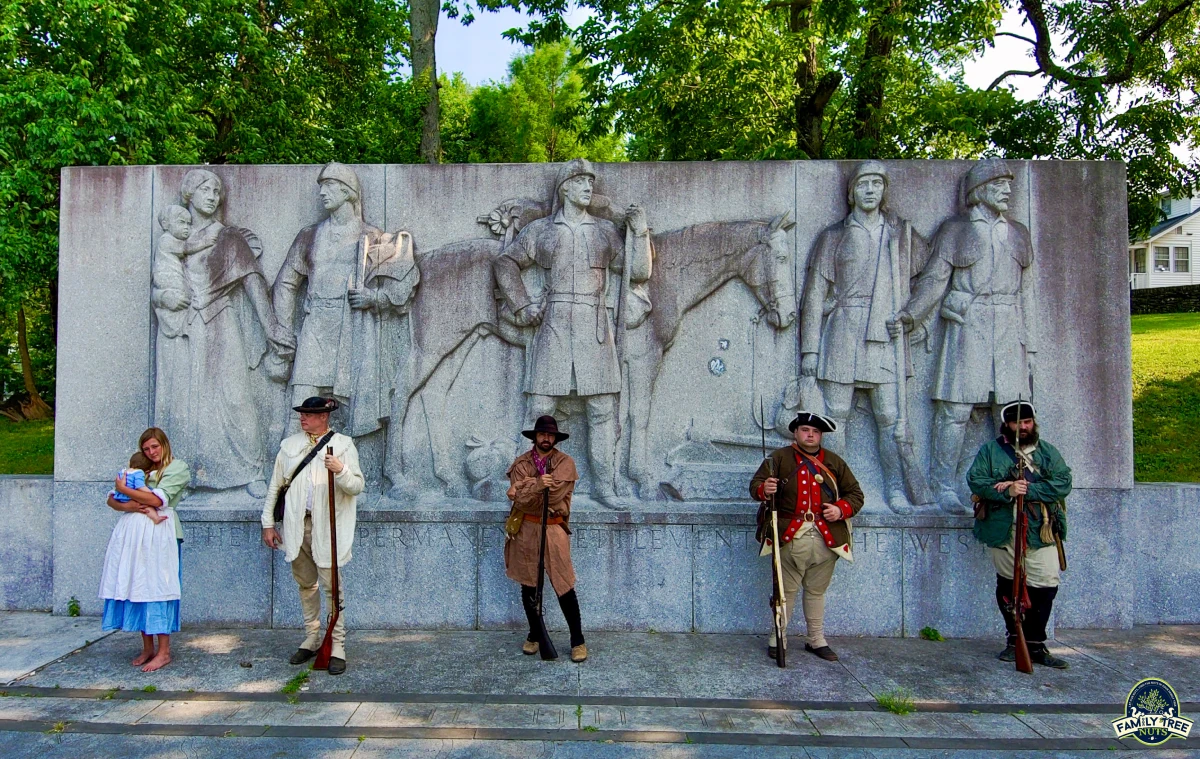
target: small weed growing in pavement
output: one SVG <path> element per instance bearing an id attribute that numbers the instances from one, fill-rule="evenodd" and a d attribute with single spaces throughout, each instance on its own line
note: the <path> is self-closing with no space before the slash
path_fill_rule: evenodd
<path id="1" fill-rule="evenodd" d="M 146 693 L 153 693 L 157 691 L 157 687 L 153 685 L 147 685 L 140 690 Z"/>
<path id="2" fill-rule="evenodd" d="M 287 703 L 294 706 L 299 704 L 300 702 L 298 695 L 294 694 L 289 694 L 286 699 Z"/>
<path id="3" fill-rule="evenodd" d="M 879 705 L 888 711 L 901 716 L 906 715 L 915 711 L 911 691 L 905 688 L 897 688 L 876 695 L 876 700 Z"/>
<path id="4" fill-rule="evenodd" d="M 920 630 L 919 634 L 922 639 L 935 642 L 942 642 L 946 640 L 937 629 L 929 626 L 926 626 Z"/>
<path id="5" fill-rule="evenodd" d="M 112 700 L 119 689 L 114 687 L 103 692 L 98 698 L 98 700 Z"/>
<path id="6" fill-rule="evenodd" d="M 685 738 L 684 743 L 687 744 L 691 744 L 694 742 L 693 741 L 690 737 L 690 736 L 685 735 Z"/>
<path id="7" fill-rule="evenodd" d="M 598 732 L 598 727 L 593 725 L 583 726 L 582 729 L 585 732 L 590 732 L 588 733 Z"/>
<path id="8" fill-rule="evenodd" d="M 68 602 L 67 609 L 68 607 L 68 615 L 72 617 L 76 617 L 80 616 L 81 608 L 79 600 L 75 596 L 71 596 Z"/>
<path id="9" fill-rule="evenodd" d="M 64 732 L 69 723 L 65 721 L 60 721 L 55 723 L 47 732 L 47 734 L 54 735 L 60 734 Z"/>
<path id="10" fill-rule="evenodd" d="M 978 715 L 982 713 L 978 710 L 972 710 L 971 713 L 975 715 Z"/>
<path id="11" fill-rule="evenodd" d="M 366 736 L 365 735 L 361 735 L 357 738 L 359 743 L 365 742 L 366 738 Z"/>
<path id="12" fill-rule="evenodd" d="M 221 737 L 223 738 L 227 738 L 236 737 L 234 732 L 233 730 L 229 730 L 224 733 Z"/>
<path id="13" fill-rule="evenodd" d="M 299 692 L 300 688 L 308 681 L 311 671 L 310 669 L 306 669 L 290 679 L 281 689 L 280 693 L 289 694 L 294 694 Z"/>

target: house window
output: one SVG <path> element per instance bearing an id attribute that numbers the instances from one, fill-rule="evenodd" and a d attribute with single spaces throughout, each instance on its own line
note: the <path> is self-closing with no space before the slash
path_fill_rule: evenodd
<path id="1" fill-rule="evenodd" d="M 1138 274 L 1145 274 L 1147 269 L 1146 250 L 1145 248 L 1135 248 L 1133 251 L 1133 273 Z"/>
<path id="2" fill-rule="evenodd" d="M 1169 217 L 1170 215 L 1172 202 L 1170 198 L 1165 198 L 1160 201 L 1160 206 L 1163 212 Z"/>
<path id="3" fill-rule="evenodd" d="M 1188 273 L 1190 270 L 1190 249 L 1186 247 L 1174 247 L 1174 271 L 1178 273 Z"/>
<path id="4" fill-rule="evenodd" d="M 1155 246 L 1154 251 L 1154 272 L 1170 272 L 1171 268 L 1171 253 L 1169 247 L 1163 247 Z"/>

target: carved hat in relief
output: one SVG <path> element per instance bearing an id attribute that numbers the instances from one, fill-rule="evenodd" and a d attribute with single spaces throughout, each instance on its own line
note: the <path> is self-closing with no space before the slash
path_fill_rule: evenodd
<path id="1" fill-rule="evenodd" d="M 1000 159 L 991 158 L 982 160 L 976 163 L 967 174 L 964 191 L 968 194 L 975 189 L 997 179 L 1004 178 L 1013 179 L 1014 175 L 1006 162 Z"/>
<path id="2" fill-rule="evenodd" d="M 562 207 L 561 189 L 564 183 L 577 176 L 589 176 L 595 179 L 596 174 L 592 163 L 586 159 L 580 158 L 575 158 L 563 164 L 559 170 L 554 187 L 553 206 L 555 211 Z"/>
<path id="3" fill-rule="evenodd" d="M 860 178 L 867 176 L 880 176 L 886 184 L 889 180 L 886 166 L 882 162 L 874 160 L 868 160 L 859 164 L 855 169 L 849 180 L 849 187 L 853 188 Z"/>
<path id="4" fill-rule="evenodd" d="M 789 423 L 788 427 L 789 431 L 794 432 L 799 426 L 804 425 L 813 427 L 823 432 L 835 432 L 838 427 L 837 423 L 832 419 L 823 415 L 805 411 L 799 411 L 794 419 Z"/>

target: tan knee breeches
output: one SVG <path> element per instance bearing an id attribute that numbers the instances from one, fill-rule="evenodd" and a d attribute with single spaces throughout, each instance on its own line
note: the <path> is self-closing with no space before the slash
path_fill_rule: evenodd
<path id="1" fill-rule="evenodd" d="M 826 546 L 818 530 L 810 528 L 797 533 L 793 540 L 783 546 L 781 557 L 784 591 L 789 618 L 796 605 L 797 592 L 803 587 L 802 602 L 809 644 L 815 648 L 827 645 L 823 630 L 824 604 L 825 592 L 830 584 L 838 556 Z M 772 626 L 770 645 L 777 645 L 776 637 Z"/>
<path id="2" fill-rule="evenodd" d="M 304 619 L 305 638 L 300 648 L 316 651 L 322 643 L 321 626 L 321 595 L 317 583 L 324 592 L 326 609 L 332 610 L 332 573 L 330 568 L 320 568 L 315 564 L 312 554 L 312 515 L 306 515 L 303 542 L 299 553 L 291 565 L 293 576 L 299 587 L 299 593 Z M 345 659 L 345 617 L 339 614 L 332 636 L 332 657 Z M 344 602 L 344 578 L 339 577 L 339 599 Z"/>

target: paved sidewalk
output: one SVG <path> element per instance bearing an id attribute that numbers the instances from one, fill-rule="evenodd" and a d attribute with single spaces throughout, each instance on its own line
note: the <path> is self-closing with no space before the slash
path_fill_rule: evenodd
<path id="1" fill-rule="evenodd" d="M 200 756 L 457 757 L 480 756 L 633 757 L 958 757 L 1099 756 L 1139 748 L 1141 744 L 1116 740 L 1110 725 L 1133 684 L 1147 675 L 1166 678 L 1180 695 L 1182 716 L 1197 717 L 1200 705 L 1200 627 L 1148 627 L 1125 631 L 1062 631 L 1052 650 L 1072 664 L 1066 672 L 1039 668 L 1029 677 L 994 659 L 996 642 L 959 640 L 936 643 L 911 639 L 833 639 L 842 661 L 824 663 L 794 643 L 787 670 L 779 670 L 767 657 L 762 636 L 595 633 L 589 636 L 590 661 L 580 665 L 521 656 L 519 632 L 350 632 L 348 672 L 339 678 L 286 664 L 300 636 L 292 630 L 196 630 L 173 637 L 176 660 L 163 671 L 146 675 L 128 665 L 139 646 L 136 636 L 116 633 L 5 687 L 0 701 L 0 756 Z M 1187 741 L 1171 740 L 1158 756 L 1200 757 L 1200 734 Z M 884 709 L 878 701 L 906 689 L 915 711 L 900 716 Z"/>

